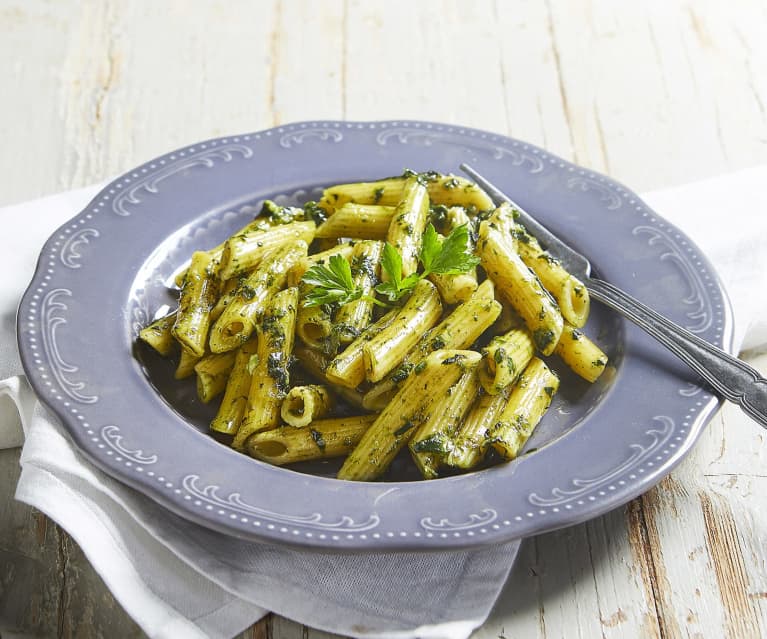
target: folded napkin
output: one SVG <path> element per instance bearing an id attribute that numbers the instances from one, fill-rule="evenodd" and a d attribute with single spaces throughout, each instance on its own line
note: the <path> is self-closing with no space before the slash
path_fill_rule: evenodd
<path id="1" fill-rule="evenodd" d="M 126 612 L 152 637 L 232 637 L 270 611 L 323 630 L 358 637 L 466 637 L 486 619 L 514 561 L 519 542 L 470 551 L 415 554 L 338 555 L 290 549 L 232 539 L 182 520 L 93 467 L 78 452 L 59 423 L 36 399 L 22 375 L 15 343 L 15 310 L 26 283 L 30 280 L 40 247 L 52 231 L 83 208 L 99 189 L 95 186 L 0 210 L 0 219 L 20 230 L 0 237 L 0 252 L 6 260 L 6 276 L 0 284 L 0 380 L 0 448 L 24 444 L 21 460 L 22 472 L 15 496 L 45 513 L 73 535 Z M 660 214 L 689 234 L 714 263 L 729 293 L 734 308 L 736 343 L 752 349 L 767 344 L 767 299 L 762 295 L 767 279 L 767 167 L 758 167 L 720 178 L 646 195 L 645 200 Z M 18 225 L 18 220 L 34 220 L 33 224 Z"/>

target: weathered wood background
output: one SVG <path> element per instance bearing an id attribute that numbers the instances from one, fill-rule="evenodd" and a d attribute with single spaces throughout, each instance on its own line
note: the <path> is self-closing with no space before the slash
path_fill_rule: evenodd
<path id="1" fill-rule="evenodd" d="M 767 162 L 767 4 L 764 0 L 623 2 L 615 0 L 458 1 L 352 0 L 212 1 L 0 0 L 0 141 L 0 205 L 100 181 L 173 148 L 207 137 L 251 131 L 300 119 L 427 119 L 479 127 L 527 140 L 575 162 L 610 175 L 641 192 Z M 585 524 L 525 541 L 510 579 L 492 615 L 475 637 L 767 637 L 767 452 L 764 432 L 729 405 L 716 417 L 689 458 L 655 489 L 623 508 Z M 18 450 L 0 451 L 0 636 L 138 637 L 143 635 L 113 599 L 79 549 L 59 527 L 12 498 L 18 474 Z M 242 636 L 280 639 L 328 636 L 277 617 L 268 617 Z M 748 359 L 767 372 L 767 355 L 751 352 Z"/>

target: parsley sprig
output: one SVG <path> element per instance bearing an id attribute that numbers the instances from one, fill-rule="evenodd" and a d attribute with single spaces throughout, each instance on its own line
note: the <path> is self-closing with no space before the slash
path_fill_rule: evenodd
<path id="1" fill-rule="evenodd" d="M 341 305 L 359 299 L 362 295 L 362 290 L 355 285 L 349 262 L 343 257 L 339 255 L 334 255 L 329 258 L 327 267 L 323 264 L 317 264 L 308 269 L 303 276 L 302 281 L 314 287 L 307 294 L 304 302 L 305 306 L 310 307 L 336 303 Z"/>
<path id="2" fill-rule="evenodd" d="M 466 273 L 477 265 L 481 260 L 472 253 L 469 237 L 468 225 L 464 224 L 454 229 L 447 238 L 442 239 L 430 222 L 424 233 L 419 258 L 424 271 L 402 278 L 402 256 L 387 242 L 382 256 L 382 268 L 388 275 L 388 281 L 377 285 L 376 291 L 394 302 L 412 290 L 420 280 L 432 274 L 457 274 Z"/>
<path id="3" fill-rule="evenodd" d="M 419 273 L 414 273 L 402 278 L 402 257 L 394 247 L 387 242 L 384 247 L 381 263 L 383 271 L 388 275 L 388 281 L 378 284 L 375 288 L 376 292 L 384 296 L 391 302 L 395 302 L 412 291 L 418 282 L 432 274 L 458 274 L 467 272 L 476 266 L 480 260 L 472 253 L 469 237 L 468 225 L 462 225 L 454 229 L 447 238 L 443 239 L 436 231 L 433 225 L 429 224 L 424 233 L 419 258 L 423 270 Z M 367 299 L 380 306 L 388 306 L 373 297 L 363 294 L 362 289 L 355 284 L 349 262 L 342 256 L 336 255 L 330 257 L 327 265 L 317 264 L 308 269 L 302 278 L 303 282 L 313 287 L 306 295 L 304 305 L 308 307 L 330 304 L 342 305 L 360 299 Z"/>

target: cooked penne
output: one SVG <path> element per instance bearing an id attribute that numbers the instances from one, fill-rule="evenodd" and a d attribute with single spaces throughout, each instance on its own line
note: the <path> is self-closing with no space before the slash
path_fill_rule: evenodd
<path id="1" fill-rule="evenodd" d="M 297 343 L 294 347 L 294 353 L 304 370 L 318 381 L 325 382 L 334 394 L 355 407 L 363 408 L 362 399 L 362 394 L 357 390 L 332 382 L 326 374 L 326 370 L 328 367 L 328 360 L 319 352 Z"/>
<path id="2" fill-rule="evenodd" d="M 364 406 L 370 410 L 380 410 L 389 402 L 396 392 L 397 386 L 410 376 L 428 354 L 435 350 L 446 349 L 465 349 L 470 347 L 489 326 L 493 324 L 501 309 L 501 305 L 494 299 L 494 289 L 492 281 L 486 279 L 472 295 L 468 301 L 458 306 L 433 329 L 422 336 L 400 365 L 395 368 L 387 377 L 372 387 L 364 396 Z"/>
<path id="3" fill-rule="evenodd" d="M 328 388 L 320 385 L 304 385 L 291 388 L 281 405 L 281 416 L 283 421 L 290 426 L 298 428 L 304 427 L 327 414 L 333 408 L 334 402 Z"/>
<path id="4" fill-rule="evenodd" d="M 420 280 L 416 286 L 406 303 L 399 309 L 392 323 L 370 339 L 362 347 L 366 378 L 373 383 L 379 381 L 400 363 L 425 332 L 437 323 L 443 310 L 438 292 L 432 283 L 427 280 Z"/>
<path id="5" fill-rule="evenodd" d="M 369 481 L 380 477 L 388 468 L 394 458 L 403 446 L 407 444 L 415 429 L 427 420 L 434 410 L 434 405 L 444 397 L 452 386 L 466 370 L 476 366 L 481 357 L 477 352 L 458 350 L 440 350 L 432 353 L 426 358 L 424 366 L 418 374 L 412 376 L 402 385 L 394 398 L 384 409 L 365 433 L 357 446 L 347 458 L 338 474 L 338 479 Z"/>
<path id="6" fill-rule="evenodd" d="M 450 175 L 437 175 L 430 179 L 426 173 L 427 184 L 430 201 L 435 205 L 456 206 L 475 209 L 481 211 L 493 209 L 494 205 L 491 199 L 479 186 L 467 179 L 460 176 Z"/>
<path id="7" fill-rule="evenodd" d="M 550 404 L 553 396 L 559 388 L 559 379 L 546 365 L 543 361 L 535 357 L 525 370 L 516 386 L 512 390 L 508 401 L 498 417 L 496 423 L 488 434 L 490 442 L 497 452 L 507 461 L 515 458 L 519 453 Z"/>
<path id="8" fill-rule="evenodd" d="M 403 190 L 402 197 L 396 208 L 387 233 L 387 242 L 393 246 L 401 256 L 402 264 L 402 276 L 405 277 L 417 271 L 419 255 L 423 233 L 427 225 L 429 210 L 429 200 L 426 188 L 417 177 L 411 177 L 406 180 Z"/>
<path id="9" fill-rule="evenodd" d="M 431 280 L 437 287 L 443 300 L 446 304 L 451 305 L 466 301 L 478 287 L 476 269 L 472 269 L 466 273 L 452 274 L 438 274 L 434 273 L 429 276 Z M 452 207 L 446 211 L 444 233 L 449 235 L 452 231 L 460 226 L 471 224 L 471 220 L 463 207 Z M 469 238 L 470 246 L 473 252 L 474 242 Z"/>
<path id="10" fill-rule="evenodd" d="M 564 268 L 559 261 L 547 252 L 543 250 L 537 240 L 522 227 L 517 225 L 514 231 L 517 241 L 518 252 L 523 261 L 535 272 L 542 284 L 553 296 L 556 300 L 563 318 L 577 328 L 583 327 L 588 319 L 590 300 L 588 291 L 583 283 Z"/>
<path id="11" fill-rule="evenodd" d="M 333 335 L 334 325 L 327 305 L 315 306 L 307 306 L 301 301 L 298 308 L 296 323 L 296 333 L 306 346 L 325 352 L 332 346 L 328 342 L 329 338 Z M 301 292 L 301 300 L 305 298 L 306 293 L 312 288 L 306 285 L 302 285 L 298 287 Z M 332 355 L 336 349 L 332 348 L 333 353 L 325 353 Z"/>
<path id="12" fill-rule="evenodd" d="M 563 320 L 560 312 L 550 295 L 543 287 L 537 277 L 525 264 L 509 243 L 498 230 L 491 227 L 486 220 L 480 224 L 478 244 L 478 252 L 487 275 L 494 281 L 499 293 L 507 299 L 523 319 L 531 334 L 538 350 L 546 356 L 552 353 L 562 332 Z"/>
<path id="13" fill-rule="evenodd" d="M 320 205 L 329 210 L 334 210 L 349 202 L 364 204 L 375 204 L 387 206 L 396 206 L 401 199 L 405 182 L 408 177 L 417 177 L 427 186 L 430 202 L 438 205 L 470 207 L 480 211 L 494 209 L 492 199 L 479 187 L 463 177 L 451 175 L 442 175 L 431 172 L 416 174 L 410 172 L 405 176 L 385 179 L 377 181 L 337 185 L 324 190 Z"/>
<path id="14" fill-rule="evenodd" d="M 237 296 L 239 292 L 239 288 L 245 284 L 247 277 L 244 275 L 224 281 L 219 287 L 219 296 L 210 313 L 211 325 L 217 320 L 226 308 Z"/>
<path id="15" fill-rule="evenodd" d="M 401 198 L 405 177 L 396 177 L 370 182 L 362 182 L 336 185 L 325 189 L 319 203 L 322 207 L 331 212 L 330 218 L 342 207 L 348 203 L 392 206 L 396 206 Z"/>
<path id="16" fill-rule="evenodd" d="M 608 361 L 607 355 L 592 341 L 578 329 L 565 322 L 563 333 L 556 347 L 555 352 L 574 372 L 584 379 L 590 382 L 595 382 L 604 371 Z"/>
<path id="17" fill-rule="evenodd" d="M 298 292 L 297 288 L 291 287 L 276 294 L 271 298 L 259 327 L 257 359 L 252 375 L 246 410 L 232 445 L 236 449 L 243 450 L 248 437 L 254 433 L 273 428 L 278 425 L 281 405 L 290 388 L 289 368 L 293 350 Z"/>
<path id="18" fill-rule="evenodd" d="M 346 242 L 341 244 L 336 244 L 330 248 L 312 255 L 308 255 L 299 260 L 290 270 L 288 274 L 288 286 L 298 286 L 304 274 L 313 266 L 319 264 L 327 264 L 329 258 L 336 254 L 350 260 L 354 247 L 354 243 L 350 242 Z"/>
<path id="19" fill-rule="evenodd" d="M 513 329 L 503 335 L 494 337 L 482 351 L 483 363 L 480 367 L 480 381 L 486 393 L 493 395 L 500 393 L 511 384 L 515 383 L 534 355 L 534 344 L 528 332 L 524 329 Z"/>
<path id="20" fill-rule="evenodd" d="M 170 355 L 177 343 L 173 337 L 172 330 L 176 317 L 176 311 L 155 320 L 139 332 L 139 338 L 150 346 L 161 355 L 166 356 Z"/>
<path id="21" fill-rule="evenodd" d="M 516 220 L 517 218 L 512 207 L 509 203 L 505 202 L 494 209 L 490 215 L 486 219 L 489 226 L 495 230 L 499 231 L 511 244 L 513 248 L 517 249 L 517 235 L 514 230 L 518 227 Z"/>
<path id="22" fill-rule="evenodd" d="M 437 287 L 444 302 L 449 305 L 453 305 L 467 300 L 477 287 L 477 280 L 475 275 L 469 273 L 455 274 L 439 274 L 431 273 L 429 278 Z"/>
<path id="23" fill-rule="evenodd" d="M 217 293 L 217 280 L 213 274 L 211 258 L 209 253 L 198 251 L 193 254 L 191 263 L 186 274 L 180 296 L 179 305 L 172 331 L 173 337 L 181 344 L 182 348 L 199 358 L 204 355 L 210 324 L 210 312 L 215 302 Z"/>
<path id="24" fill-rule="evenodd" d="M 512 388 L 508 387 L 496 395 L 482 394 L 472 407 L 453 439 L 448 453 L 443 458 L 444 463 L 452 467 L 463 469 L 470 469 L 477 465 L 483 458 L 486 452 L 488 444 L 488 433 L 497 422 L 498 417 L 505 406 Z"/>
<path id="25" fill-rule="evenodd" d="M 359 442 L 365 432 L 376 419 L 376 414 L 337 418 L 314 421 L 308 428 L 295 428 L 291 426 L 285 426 L 253 435 L 247 440 L 246 451 L 253 457 L 277 465 L 339 457 L 350 453 Z"/>
<path id="26" fill-rule="evenodd" d="M 268 223 L 262 218 L 258 217 L 252 220 L 233 235 L 246 233 L 267 227 Z M 211 262 L 215 264 L 216 273 L 227 241 L 226 240 L 213 248 L 206 251 L 211 258 Z M 176 285 L 181 289 L 187 272 L 187 268 L 183 268 L 176 275 L 174 279 Z"/>
<path id="27" fill-rule="evenodd" d="M 373 204 L 359 204 L 348 202 L 339 208 L 321 225 L 317 229 L 316 238 L 354 238 L 372 240 L 381 240 L 386 239 L 389 227 L 395 212 L 395 206 L 384 206 Z"/>
<path id="28" fill-rule="evenodd" d="M 150 323 L 137 336 L 162 355 L 181 352 L 174 375 L 181 380 L 196 373 L 196 390 L 201 403 L 220 402 L 209 430 L 237 450 L 276 465 L 348 455 L 337 477 L 350 480 L 373 480 L 385 474 L 393 458 L 409 443 L 409 456 L 424 478 L 436 478 L 443 467 L 465 470 L 478 466 L 491 446 L 507 461 L 518 455 L 560 385 L 557 377 L 536 355 L 556 354 L 578 375 L 592 382 L 606 369 L 607 356 L 577 328 L 587 319 L 589 302 L 585 287 L 555 260 L 518 223 L 518 214 L 510 203 L 496 206 L 478 186 L 458 176 L 409 172 L 379 181 L 329 186 L 320 200 L 297 208 L 265 201 L 260 216 L 209 251 L 197 251 L 181 272 L 179 309 Z M 350 405 L 353 412 L 375 414 L 346 417 Z"/>
<path id="29" fill-rule="evenodd" d="M 271 227 L 265 230 L 257 230 L 235 235 L 228 239 L 222 254 L 219 269 L 219 276 L 223 281 L 251 271 L 259 266 L 269 253 L 278 247 L 298 241 L 302 241 L 309 245 L 314 238 L 316 228 L 313 221 L 306 222 L 295 222 Z"/>
<path id="30" fill-rule="evenodd" d="M 194 367 L 200 359 L 200 357 L 182 348 L 180 351 L 180 357 L 173 377 L 178 380 L 185 379 L 194 375 Z"/>
<path id="31" fill-rule="evenodd" d="M 327 379 L 336 384 L 352 389 L 358 387 L 365 379 L 365 363 L 363 349 L 368 342 L 392 324 L 398 316 L 398 309 L 393 309 L 367 328 L 342 352 L 335 357 L 329 364 L 325 372 Z"/>
<path id="32" fill-rule="evenodd" d="M 258 360 L 258 340 L 253 338 L 242 345 L 236 352 L 235 361 L 224 392 L 224 396 L 215 417 L 211 422 L 210 430 L 221 434 L 234 436 L 239 428 L 247 407 L 247 401 L 251 383 L 252 375 Z"/>
<path id="33" fill-rule="evenodd" d="M 508 302 L 502 298 L 498 300 L 501 305 L 501 312 L 489 330 L 489 334 L 493 336 L 504 334 L 514 328 L 520 328 L 524 327 L 524 321 Z"/>
<path id="34" fill-rule="evenodd" d="M 306 255 L 307 245 L 301 239 L 288 245 L 283 245 L 273 250 L 259 267 L 237 289 L 236 295 L 213 325 L 210 332 L 210 349 L 214 352 L 224 352 L 235 348 L 248 339 L 255 329 L 259 316 L 263 311 L 265 300 L 282 288 L 285 283 L 288 270 L 302 257 Z"/>
<path id="35" fill-rule="evenodd" d="M 361 291 L 361 298 L 342 305 L 336 314 L 334 324 L 341 344 L 348 344 L 358 337 L 365 328 L 370 324 L 374 306 L 372 299 L 375 294 L 374 288 L 378 281 L 379 266 L 384 243 L 377 241 L 364 240 L 357 243 L 354 248 L 351 267 L 354 285 Z"/>
<path id="36" fill-rule="evenodd" d="M 411 437 L 408 445 L 412 456 L 424 479 L 432 479 L 438 477 L 438 468 L 444 456 L 449 452 L 453 439 L 465 416 L 477 397 L 479 386 L 476 368 L 468 368 L 448 391 L 436 401 L 428 415 Z"/>
<path id="37" fill-rule="evenodd" d="M 236 355 L 235 350 L 225 353 L 208 355 L 204 357 L 195 364 L 194 369 L 197 376 L 197 395 L 203 403 L 207 403 L 224 391 L 231 372 L 234 366 Z"/>

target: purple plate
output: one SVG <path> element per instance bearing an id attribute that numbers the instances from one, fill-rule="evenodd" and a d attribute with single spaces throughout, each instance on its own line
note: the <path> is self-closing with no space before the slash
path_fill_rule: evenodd
<path id="1" fill-rule="evenodd" d="M 18 310 L 18 340 L 24 368 L 38 396 L 59 417 L 80 449 L 100 468 L 190 521 L 242 538 L 337 550 L 436 549 L 473 546 L 524 537 L 588 520 L 625 503 L 658 482 L 685 456 L 721 402 L 686 368 L 642 332 L 594 302 L 587 331 L 607 351 L 611 366 L 594 386 L 574 378 L 558 360 L 550 363 L 563 375 L 560 394 L 519 459 L 464 475 L 414 482 L 398 467 L 381 483 L 356 483 L 332 479 L 328 465 L 290 469 L 273 467 L 234 452 L 205 434 L 211 408 L 198 403 L 192 383 L 169 382 L 172 366 L 135 347 L 137 332 L 163 307 L 175 304 L 164 284 L 193 251 L 216 245 L 245 222 L 266 198 L 299 204 L 316 197 L 324 185 L 400 174 L 404 168 L 457 172 L 460 162 L 468 162 L 593 261 L 595 272 L 723 349 L 731 348 L 732 324 L 729 304 L 711 265 L 687 237 L 648 208 L 636 195 L 610 179 L 566 162 L 534 146 L 483 131 L 434 123 L 410 122 L 303 122 L 255 133 L 200 142 L 152 160 L 112 182 L 77 216 L 56 231 L 44 246 L 36 272 Z"/>

